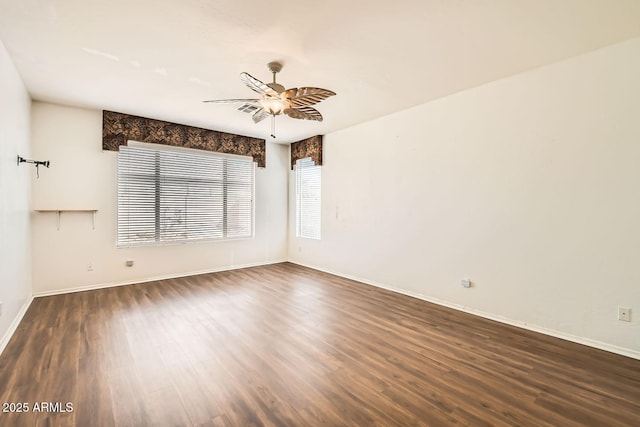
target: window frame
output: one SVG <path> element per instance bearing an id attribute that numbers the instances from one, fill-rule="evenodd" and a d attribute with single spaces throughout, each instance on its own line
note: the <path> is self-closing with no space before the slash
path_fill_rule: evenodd
<path id="1" fill-rule="evenodd" d="M 252 157 L 187 148 L 147 143 L 137 141 L 128 141 L 127 146 L 134 148 L 137 147 L 158 152 L 180 152 L 198 156 L 208 156 L 224 160 L 231 159 L 246 161 L 251 164 L 250 179 L 251 192 L 250 199 L 250 231 L 248 235 L 236 236 L 229 237 L 228 231 L 229 214 L 227 200 L 228 186 L 227 175 L 223 173 L 222 189 L 223 195 L 222 203 L 223 231 L 222 237 L 189 238 L 183 239 L 163 239 L 158 231 L 162 221 L 162 205 L 157 205 L 160 191 L 161 172 L 157 171 L 154 177 L 155 192 L 154 217 L 154 224 L 155 232 L 153 241 L 148 240 L 136 241 L 131 239 L 120 241 L 120 224 L 121 220 L 120 209 L 120 171 L 119 167 L 120 153 L 116 162 L 116 237 L 116 248 L 145 247 L 160 246 L 182 244 L 191 244 L 245 240 L 255 238 L 255 221 L 256 187 L 255 179 L 256 175 L 256 165 Z M 171 181 L 180 181 L 179 176 Z M 225 172 L 227 167 L 225 161 L 224 166 Z M 181 178 L 185 181 L 189 178 Z"/>

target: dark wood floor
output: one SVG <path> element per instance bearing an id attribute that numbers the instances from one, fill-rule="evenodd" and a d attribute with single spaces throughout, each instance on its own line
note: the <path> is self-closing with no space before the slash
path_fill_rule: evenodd
<path id="1" fill-rule="evenodd" d="M 0 402 L 29 403 L 30 413 L 0 413 L 0 426 L 365 426 L 459 425 L 482 426 L 640 426 L 640 361 L 507 326 L 288 263 L 275 265 L 36 299 L 0 359 Z M 40 402 L 72 403 L 74 411 L 49 413 L 42 411 Z M 36 402 L 41 412 L 32 412 Z"/>

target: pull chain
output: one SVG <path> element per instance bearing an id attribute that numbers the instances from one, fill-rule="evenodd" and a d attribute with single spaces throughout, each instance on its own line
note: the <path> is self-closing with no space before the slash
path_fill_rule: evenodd
<path id="1" fill-rule="evenodd" d="M 275 133 L 275 115 L 272 114 L 271 132 L 271 137 L 275 139 L 276 138 Z"/>

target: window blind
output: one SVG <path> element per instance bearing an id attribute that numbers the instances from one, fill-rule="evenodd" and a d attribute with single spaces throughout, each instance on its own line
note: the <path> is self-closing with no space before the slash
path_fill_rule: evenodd
<path id="1" fill-rule="evenodd" d="M 204 153 L 158 149 L 136 146 L 120 146 L 118 158 L 117 246 L 129 246 L 216 239 L 227 239 L 253 236 L 254 160 Z"/>
<path id="2" fill-rule="evenodd" d="M 311 158 L 297 159 L 296 166 L 296 236 L 316 239 L 320 239 L 321 233 L 321 167 L 315 165 Z"/>

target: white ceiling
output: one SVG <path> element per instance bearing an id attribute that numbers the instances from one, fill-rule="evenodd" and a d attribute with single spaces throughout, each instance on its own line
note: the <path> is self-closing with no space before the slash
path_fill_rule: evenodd
<path id="1" fill-rule="evenodd" d="M 233 105 L 202 104 L 207 99 L 255 97 L 238 78 L 243 70 L 264 81 L 271 81 L 265 64 L 276 59 L 285 65 L 277 80 L 286 87 L 315 86 L 333 90 L 338 94 L 316 105 L 325 117 L 324 123 L 296 120 L 283 116 L 277 118 L 277 142 L 290 142 L 317 134 L 324 134 L 536 67 L 548 64 L 640 35 L 640 1 L 636 0 L 339 0 L 260 0 L 0 0 L 0 36 L 33 99 L 83 107 L 104 109 L 269 139 L 270 121 L 253 124 L 250 115 L 235 110 Z"/>

